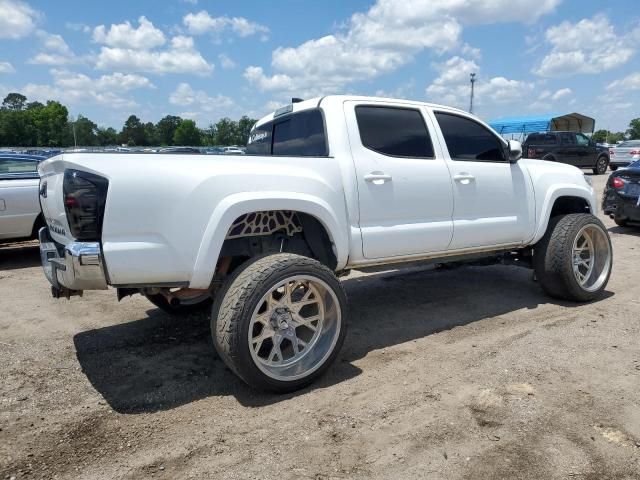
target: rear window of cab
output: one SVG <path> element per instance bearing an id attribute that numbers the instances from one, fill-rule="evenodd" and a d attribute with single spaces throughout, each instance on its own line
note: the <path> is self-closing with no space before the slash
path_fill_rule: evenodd
<path id="1" fill-rule="evenodd" d="M 328 156 L 326 133 L 323 115 L 320 109 L 309 109 L 279 117 L 254 128 L 251 133 L 248 141 L 246 153 L 257 155 L 298 156 Z"/>

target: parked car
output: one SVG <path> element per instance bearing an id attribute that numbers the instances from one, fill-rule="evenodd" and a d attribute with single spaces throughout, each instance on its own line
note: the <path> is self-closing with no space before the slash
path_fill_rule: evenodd
<path id="1" fill-rule="evenodd" d="M 38 230 L 44 225 L 38 197 L 39 177 L 37 169 L 38 163 L 46 158 L 41 156 L 14 154 L 0 154 L 0 242 L 11 240 L 36 238 Z"/>
<path id="2" fill-rule="evenodd" d="M 179 146 L 174 146 L 172 147 L 166 147 L 159 150 L 159 153 L 169 153 L 176 154 L 174 153 L 191 154 L 199 154 L 203 153 L 199 149 L 195 147 Z"/>
<path id="3" fill-rule="evenodd" d="M 231 146 L 227 147 L 223 147 L 222 153 L 228 155 L 244 155 L 245 151 L 241 148 L 236 146 Z"/>
<path id="4" fill-rule="evenodd" d="M 607 230 L 595 215 L 597 204 L 590 178 L 571 165 L 521 158 L 521 144 L 506 141 L 481 120 L 459 109 L 411 101 L 350 96 L 329 96 L 292 104 L 265 117 L 251 130 L 247 155 L 238 158 L 186 155 L 178 162 L 168 156 L 152 154 L 136 157 L 135 170 L 126 155 L 86 153 L 60 156 L 41 163 L 43 211 L 48 225 L 40 231 L 43 266 L 55 297 L 70 297 L 86 290 L 116 287 L 118 298 L 139 293 L 166 311 L 177 313 L 211 308 L 211 329 L 215 346 L 224 362 L 251 386 L 283 392 L 299 388 L 317 378 L 336 357 L 344 339 L 348 312 L 344 290 L 337 277 L 352 269 L 366 270 L 391 265 L 398 269 L 409 262 L 479 262 L 483 264 L 514 264 L 532 267 L 543 290 L 554 297 L 581 302 L 599 299 L 611 273 L 612 251 Z"/>
<path id="5" fill-rule="evenodd" d="M 618 168 L 627 166 L 631 163 L 640 159 L 640 140 L 628 140 L 630 141 L 625 141 L 613 147 L 609 150 L 610 158 L 611 158 L 610 165 L 611 170 L 614 171 Z"/>
<path id="6" fill-rule="evenodd" d="M 627 226 L 628 222 L 640 224 L 640 160 L 636 160 L 627 167 L 619 169 L 611 174 L 605 187 L 602 204 L 603 212 L 611 217 L 618 226 Z"/>
<path id="7" fill-rule="evenodd" d="M 527 158 L 540 159 L 569 164 L 581 168 L 591 168 L 594 174 L 605 174 L 609 163 L 609 153 L 607 149 L 602 147 L 597 147 L 595 143 L 584 134 L 573 132 L 559 132 L 533 133 L 529 134 L 523 145 L 523 151 Z"/>

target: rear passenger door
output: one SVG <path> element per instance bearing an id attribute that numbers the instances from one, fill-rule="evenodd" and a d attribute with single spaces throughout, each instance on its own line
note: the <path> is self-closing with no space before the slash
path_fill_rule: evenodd
<path id="1" fill-rule="evenodd" d="M 433 129 L 432 121 L 424 116 L 424 108 L 411 105 L 404 106 L 385 102 L 350 102 L 345 102 L 345 113 L 348 129 L 349 141 L 356 170 L 359 206 L 359 224 L 361 228 L 363 256 L 370 259 L 421 254 L 446 250 L 451 240 L 453 231 L 453 197 L 451 179 L 447 165 L 439 150 L 434 150 L 431 133 Z"/>
<path id="2" fill-rule="evenodd" d="M 581 133 L 576 133 L 575 135 L 577 144 L 576 149 L 577 154 L 576 165 L 583 167 L 592 167 L 595 165 L 597 157 L 597 149 L 594 144 L 592 144 L 588 137 Z"/>
<path id="3" fill-rule="evenodd" d="M 0 240 L 24 237 L 30 236 L 36 219 L 40 212 L 38 192 L 39 184 L 39 178 L 37 170 L 38 163 L 33 160 L 16 158 L 0 158 Z"/>
<path id="4" fill-rule="evenodd" d="M 506 154 L 506 145 L 495 133 L 475 119 L 459 112 L 435 111 L 434 117 L 440 128 L 438 139 L 445 148 L 447 159 L 453 180 L 454 208 L 453 218 L 454 226 L 453 238 L 449 248 L 453 250 L 522 243 L 532 237 L 535 224 L 535 202 L 530 178 L 523 163 L 509 163 Z"/>
<path id="5" fill-rule="evenodd" d="M 563 132 L 559 134 L 560 140 L 559 158 L 555 160 L 577 166 L 580 164 L 580 158 L 578 154 L 579 147 L 576 141 L 576 137 L 575 133 L 569 132 Z"/>

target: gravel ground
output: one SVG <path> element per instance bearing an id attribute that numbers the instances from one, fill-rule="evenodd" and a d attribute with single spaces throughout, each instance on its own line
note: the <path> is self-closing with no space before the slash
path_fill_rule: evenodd
<path id="1" fill-rule="evenodd" d="M 349 330 L 342 353 L 333 367 L 316 385 L 295 394 L 280 396 L 255 393 L 232 375 L 214 353 L 205 316 L 171 317 L 138 296 L 117 302 L 114 291 L 91 292 L 70 301 L 51 299 L 34 243 L 0 247 L 0 478 L 119 478 L 330 479 L 334 478 L 473 479 L 487 478 L 578 479 L 640 479 L 640 229 L 622 229 L 603 218 L 613 238 L 615 267 L 604 299 L 587 305 L 560 303 L 544 296 L 529 270 L 515 267 L 467 267 L 437 272 L 424 267 L 366 275 L 355 273 L 343 280 L 352 305 Z M 595 177 L 600 192 L 606 177 Z"/>

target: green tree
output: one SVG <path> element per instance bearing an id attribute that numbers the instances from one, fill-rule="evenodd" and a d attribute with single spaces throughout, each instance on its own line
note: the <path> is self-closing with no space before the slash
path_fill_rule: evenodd
<path id="1" fill-rule="evenodd" d="M 249 137 L 251 129 L 256 122 L 257 121 L 246 116 L 244 116 L 238 121 L 237 138 L 236 144 L 243 146 L 247 144 Z"/>
<path id="2" fill-rule="evenodd" d="M 168 115 L 160 120 L 156 125 L 156 131 L 158 139 L 158 143 L 162 145 L 172 145 L 175 132 L 178 127 L 182 121 L 182 118 L 178 116 Z"/>
<path id="3" fill-rule="evenodd" d="M 111 127 L 106 128 L 102 127 L 99 127 L 96 132 L 96 136 L 98 145 L 103 146 L 112 146 L 117 144 L 117 133 L 115 129 Z"/>
<path id="4" fill-rule="evenodd" d="M 218 145 L 228 146 L 236 143 L 238 126 L 237 122 L 233 121 L 228 118 L 222 118 L 216 123 L 215 128 L 215 144 Z"/>
<path id="5" fill-rule="evenodd" d="M 193 120 L 189 120 L 183 119 L 176 129 L 174 134 L 173 143 L 174 145 L 191 146 L 200 146 L 200 132 Z"/>
<path id="6" fill-rule="evenodd" d="M 97 130 L 98 128 L 96 124 L 87 118 L 81 115 L 79 115 L 74 124 L 77 145 L 82 146 L 93 146 L 98 145 Z"/>
<path id="7" fill-rule="evenodd" d="M 629 124 L 629 128 L 626 132 L 627 137 L 632 140 L 636 139 L 640 139 L 640 118 L 636 118 L 632 120 L 631 120 Z"/>
<path id="8" fill-rule="evenodd" d="M 118 137 L 118 142 L 132 146 L 138 146 L 147 145 L 145 131 L 145 127 L 137 116 L 133 115 L 130 115 L 124 124 L 123 128 Z"/>
<path id="9" fill-rule="evenodd" d="M 624 132 L 613 132 L 606 130 L 601 129 L 596 131 L 592 136 L 593 141 L 597 143 L 615 143 L 624 139 Z"/>
<path id="10" fill-rule="evenodd" d="M 152 122 L 148 122 L 144 124 L 145 136 L 145 145 L 159 145 L 160 143 L 156 127 Z"/>
<path id="11" fill-rule="evenodd" d="M 12 92 L 7 95 L 3 101 L 2 107 L 7 109 L 16 111 L 17 110 L 21 110 L 24 108 L 27 98 L 27 97 L 19 93 Z"/>
<path id="12" fill-rule="evenodd" d="M 42 146 L 65 146 L 70 144 L 72 133 L 68 123 L 68 112 L 67 108 L 57 101 L 47 101 L 46 106 L 41 109 L 41 113 L 44 127 L 47 135 L 43 137 L 44 141 Z"/>

